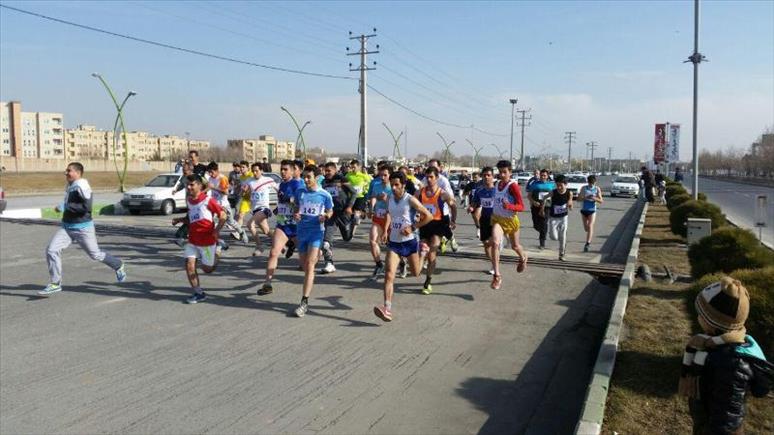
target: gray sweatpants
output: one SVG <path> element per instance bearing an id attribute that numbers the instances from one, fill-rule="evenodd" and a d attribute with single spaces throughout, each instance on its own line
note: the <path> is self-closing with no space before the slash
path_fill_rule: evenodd
<path id="1" fill-rule="evenodd" d="M 566 215 L 562 217 L 549 217 L 548 222 L 549 237 L 553 240 L 559 240 L 559 249 L 560 255 L 564 255 L 566 248 L 566 237 L 568 216 Z"/>
<path id="2" fill-rule="evenodd" d="M 80 245 L 87 253 L 91 259 L 103 262 L 114 270 L 118 270 L 122 265 L 122 261 L 100 249 L 97 243 L 95 231 L 95 227 L 92 225 L 88 227 L 80 229 L 70 229 L 60 228 L 53 236 L 46 250 L 47 260 L 51 283 L 60 283 L 62 278 L 62 269 L 61 252 L 66 248 L 74 241 Z"/>

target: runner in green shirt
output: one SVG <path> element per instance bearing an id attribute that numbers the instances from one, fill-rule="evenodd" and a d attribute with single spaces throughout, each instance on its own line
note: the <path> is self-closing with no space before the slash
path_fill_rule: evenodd
<path id="1" fill-rule="evenodd" d="M 361 219 L 365 213 L 366 209 L 366 196 L 368 192 L 368 188 L 372 180 L 371 176 L 362 171 L 361 163 L 358 160 L 352 159 L 349 166 L 350 170 L 345 176 L 347 182 L 355 193 L 356 200 L 352 207 L 348 207 L 345 211 L 349 216 L 354 213 L 353 226 L 353 234 L 356 226 L 360 224 Z"/>

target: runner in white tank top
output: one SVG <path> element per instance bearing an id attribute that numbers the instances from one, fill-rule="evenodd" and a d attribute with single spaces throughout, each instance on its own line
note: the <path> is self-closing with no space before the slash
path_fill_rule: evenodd
<path id="1" fill-rule="evenodd" d="M 396 270 L 401 257 L 406 257 L 412 276 L 418 276 L 421 270 L 420 259 L 418 251 L 419 243 L 414 231 L 432 220 L 434 216 L 421 204 L 418 199 L 405 192 L 406 177 L 401 171 L 391 173 L 389 181 L 392 189 L 388 199 L 388 212 L 386 218 L 386 227 L 390 235 L 382 234 L 383 239 L 389 238 L 388 249 L 386 257 L 384 292 L 384 304 L 374 307 L 374 313 L 384 321 L 392 321 L 391 303 Z M 418 213 L 421 217 L 418 222 L 413 222 L 412 213 Z"/>

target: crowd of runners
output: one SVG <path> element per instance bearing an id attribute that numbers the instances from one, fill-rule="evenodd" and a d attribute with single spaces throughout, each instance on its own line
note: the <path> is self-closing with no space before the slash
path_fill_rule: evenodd
<path id="1" fill-rule="evenodd" d="M 334 245 L 338 236 L 345 243 L 351 241 L 359 227 L 369 220 L 368 236 L 370 255 L 373 262 L 372 281 L 384 275 L 383 302 L 374 308 L 375 316 L 391 322 L 393 291 L 396 276 L 425 276 L 420 292 L 426 295 L 433 293 L 432 282 L 439 256 L 449 247 L 454 253 L 460 248 L 455 236 L 459 206 L 472 216 L 478 237 L 491 264 L 491 289 L 500 289 L 503 284 L 500 261 L 501 252 L 506 244 L 518 255 L 516 270 L 520 273 L 527 267 L 528 255 L 520 243 L 521 223 L 517 213 L 530 209 L 534 229 L 539 233 L 540 249 L 545 249 L 547 236 L 558 242 L 559 260 L 565 260 L 568 220 L 575 199 L 582 200 L 581 217 L 587 235 L 584 251 L 588 251 L 592 238 L 596 207 L 603 202 L 602 192 L 592 174 L 576 199 L 561 174 L 554 177 L 547 170 L 537 171 L 526 187 L 527 199 L 523 198 L 521 188 L 512 175 L 511 162 L 502 159 L 495 167 L 484 167 L 461 187 L 457 197 L 440 161 L 432 159 L 424 166 L 394 168 L 387 162 L 378 162 L 372 177 L 356 159 L 341 167 L 331 162 L 318 166 L 311 161 L 283 160 L 280 164 L 280 183 L 263 173 L 272 168 L 265 163 L 235 162 L 229 175 L 222 173 L 217 163 L 202 164 L 194 151 L 182 166 L 183 175 L 175 190 L 186 189 L 187 215 L 172 219 L 172 225 L 181 225 L 175 240 L 183 248 L 187 275 L 193 294 L 185 301 L 192 304 L 207 300 L 197 272 L 211 273 L 216 270 L 221 252 L 230 246 L 221 234 L 226 227 L 233 238 L 254 246 L 253 256 L 262 256 L 268 251 L 264 281 L 256 290 L 259 296 L 271 295 L 280 257 L 291 258 L 296 252 L 304 275 L 301 300 L 294 312 L 297 317 L 303 317 L 309 309 L 308 301 L 314 286 L 315 274 L 335 274 Z M 68 184 L 64 200 L 57 208 L 63 215 L 63 224 L 48 245 L 47 256 L 51 282 L 39 294 L 48 295 L 62 290 L 61 251 L 75 239 L 93 258 L 113 268 L 120 283 L 126 279 L 124 262 L 98 248 L 91 213 L 92 195 L 81 164 L 71 162 L 65 173 Z M 322 267 L 316 270 L 321 255 Z M 273 217 L 274 229 L 269 228 Z"/>

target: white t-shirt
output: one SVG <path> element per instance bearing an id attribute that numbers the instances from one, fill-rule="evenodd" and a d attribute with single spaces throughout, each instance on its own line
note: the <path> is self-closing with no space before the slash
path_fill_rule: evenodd
<path id="1" fill-rule="evenodd" d="M 269 195 L 271 189 L 278 190 L 278 184 L 271 178 L 266 176 L 262 176 L 257 179 L 253 178 L 246 182 L 249 190 L 252 210 L 255 210 L 259 208 L 268 208 L 270 205 L 270 199 Z"/>

